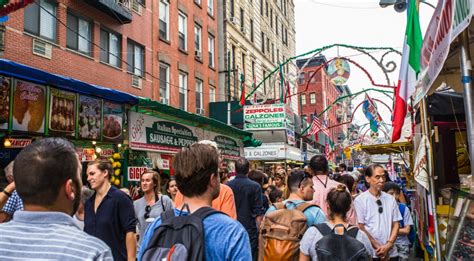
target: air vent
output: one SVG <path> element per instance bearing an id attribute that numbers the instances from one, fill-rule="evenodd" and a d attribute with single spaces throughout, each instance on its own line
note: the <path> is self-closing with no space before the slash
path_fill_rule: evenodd
<path id="1" fill-rule="evenodd" d="M 168 99 L 164 97 L 160 97 L 160 103 L 164 104 L 169 105 L 169 100 Z"/>
<path id="2" fill-rule="evenodd" d="M 139 89 L 142 89 L 142 79 L 141 77 L 136 75 L 132 75 L 132 86 Z"/>
<path id="3" fill-rule="evenodd" d="M 197 108 L 196 111 L 197 114 L 204 115 L 205 114 L 205 110 L 202 108 Z"/>
<path id="4" fill-rule="evenodd" d="M 33 54 L 49 59 L 53 58 L 52 57 L 52 45 L 50 44 L 37 39 L 33 39 Z"/>
<path id="5" fill-rule="evenodd" d="M 137 2 L 139 1 L 135 0 L 133 1 L 132 2 L 132 10 L 137 13 L 137 14 L 142 15 L 142 5 Z"/>

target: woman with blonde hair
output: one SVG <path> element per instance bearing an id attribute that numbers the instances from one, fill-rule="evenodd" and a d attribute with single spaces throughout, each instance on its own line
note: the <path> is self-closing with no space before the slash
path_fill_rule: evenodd
<path id="1" fill-rule="evenodd" d="M 165 211 L 174 208 L 171 198 L 166 195 L 161 194 L 160 190 L 161 188 L 160 180 L 160 176 L 157 172 L 149 170 L 145 172 L 141 175 L 140 182 L 140 186 L 141 190 L 145 195 L 134 202 L 134 206 L 136 217 L 137 215 L 139 232 L 140 236 L 139 242 L 140 244 L 142 239 L 147 227 L 151 223 Z"/>

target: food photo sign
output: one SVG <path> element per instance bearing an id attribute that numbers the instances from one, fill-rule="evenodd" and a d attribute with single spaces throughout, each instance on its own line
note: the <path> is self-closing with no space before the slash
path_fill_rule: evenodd
<path id="1" fill-rule="evenodd" d="M 123 107 L 121 104 L 105 101 L 104 100 L 103 111 L 103 123 L 102 136 L 104 141 L 116 142 L 120 142 L 123 138 L 122 128 L 123 124 L 123 114 L 124 112 Z"/>
<path id="2" fill-rule="evenodd" d="M 70 136 L 75 136 L 76 120 L 76 94 L 71 92 L 64 91 L 52 88 L 50 88 L 51 99 L 50 100 L 49 125 L 49 132 L 52 134 Z"/>
<path id="3" fill-rule="evenodd" d="M 10 108 L 10 85 L 11 79 L 7 77 L 1 76 L 0 77 L 0 129 L 4 130 L 8 129 L 9 116 Z"/>
<path id="4" fill-rule="evenodd" d="M 44 124 L 45 120 L 46 102 L 46 87 L 44 86 L 21 80 L 16 80 L 14 85 L 13 96 L 13 111 L 12 130 L 36 133 L 44 133 L 45 128 Z"/>
<path id="5" fill-rule="evenodd" d="M 94 98 L 88 96 L 80 95 L 79 98 L 79 110 L 78 114 L 79 118 L 79 138 L 96 140 L 100 138 L 100 134 L 102 115 L 102 100 Z"/>

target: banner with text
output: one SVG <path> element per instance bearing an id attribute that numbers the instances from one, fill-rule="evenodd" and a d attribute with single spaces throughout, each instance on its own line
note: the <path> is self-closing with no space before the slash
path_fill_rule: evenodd
<path id="1" fill-rule="evenodd" d="M 244 106 L 244 130 L 265 130 L 286 129 L 286 113 L 285 104 L 265 104 L 263 105 L 248 105 Z"/>

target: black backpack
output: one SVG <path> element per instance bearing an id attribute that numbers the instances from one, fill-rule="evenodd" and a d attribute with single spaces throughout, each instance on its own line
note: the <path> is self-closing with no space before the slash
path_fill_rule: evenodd
<path id="1" fill-rule="evenodd" d="M 204 260 L 204 236 L 203 221 L 206 217 L 216 213 L 222 213 L 209 207 L 202 207 L 190 215 L 184 216 L 176 216 L 173 208 L 161 214 L 161 224 L 151 238 L 149 243 L 143 255 L 143 260 L 180 260 L 178 261 L 187 260 L 191 261 L 198 260 Z"/>
<path id="2" fill-rule="evenodd" d="M 316 244 L 316 253 L 319 261 L 334 261 L 338 260 L 343 261 L 356 261 L 369 260 L 369 258 L 366 250 L 364 244 L 357 240 L 356 236 L 359 230 L 357 227 L 349 227 L 348 230 L 341 224 L 336 225 L 332 230 L 325 222 L 320 224 L 316 224 L 315 226 L 323 236 Z M 333 230 L 337 227 L 344 227 L 344 232 L 342 235 L 338 234 Z"/>

